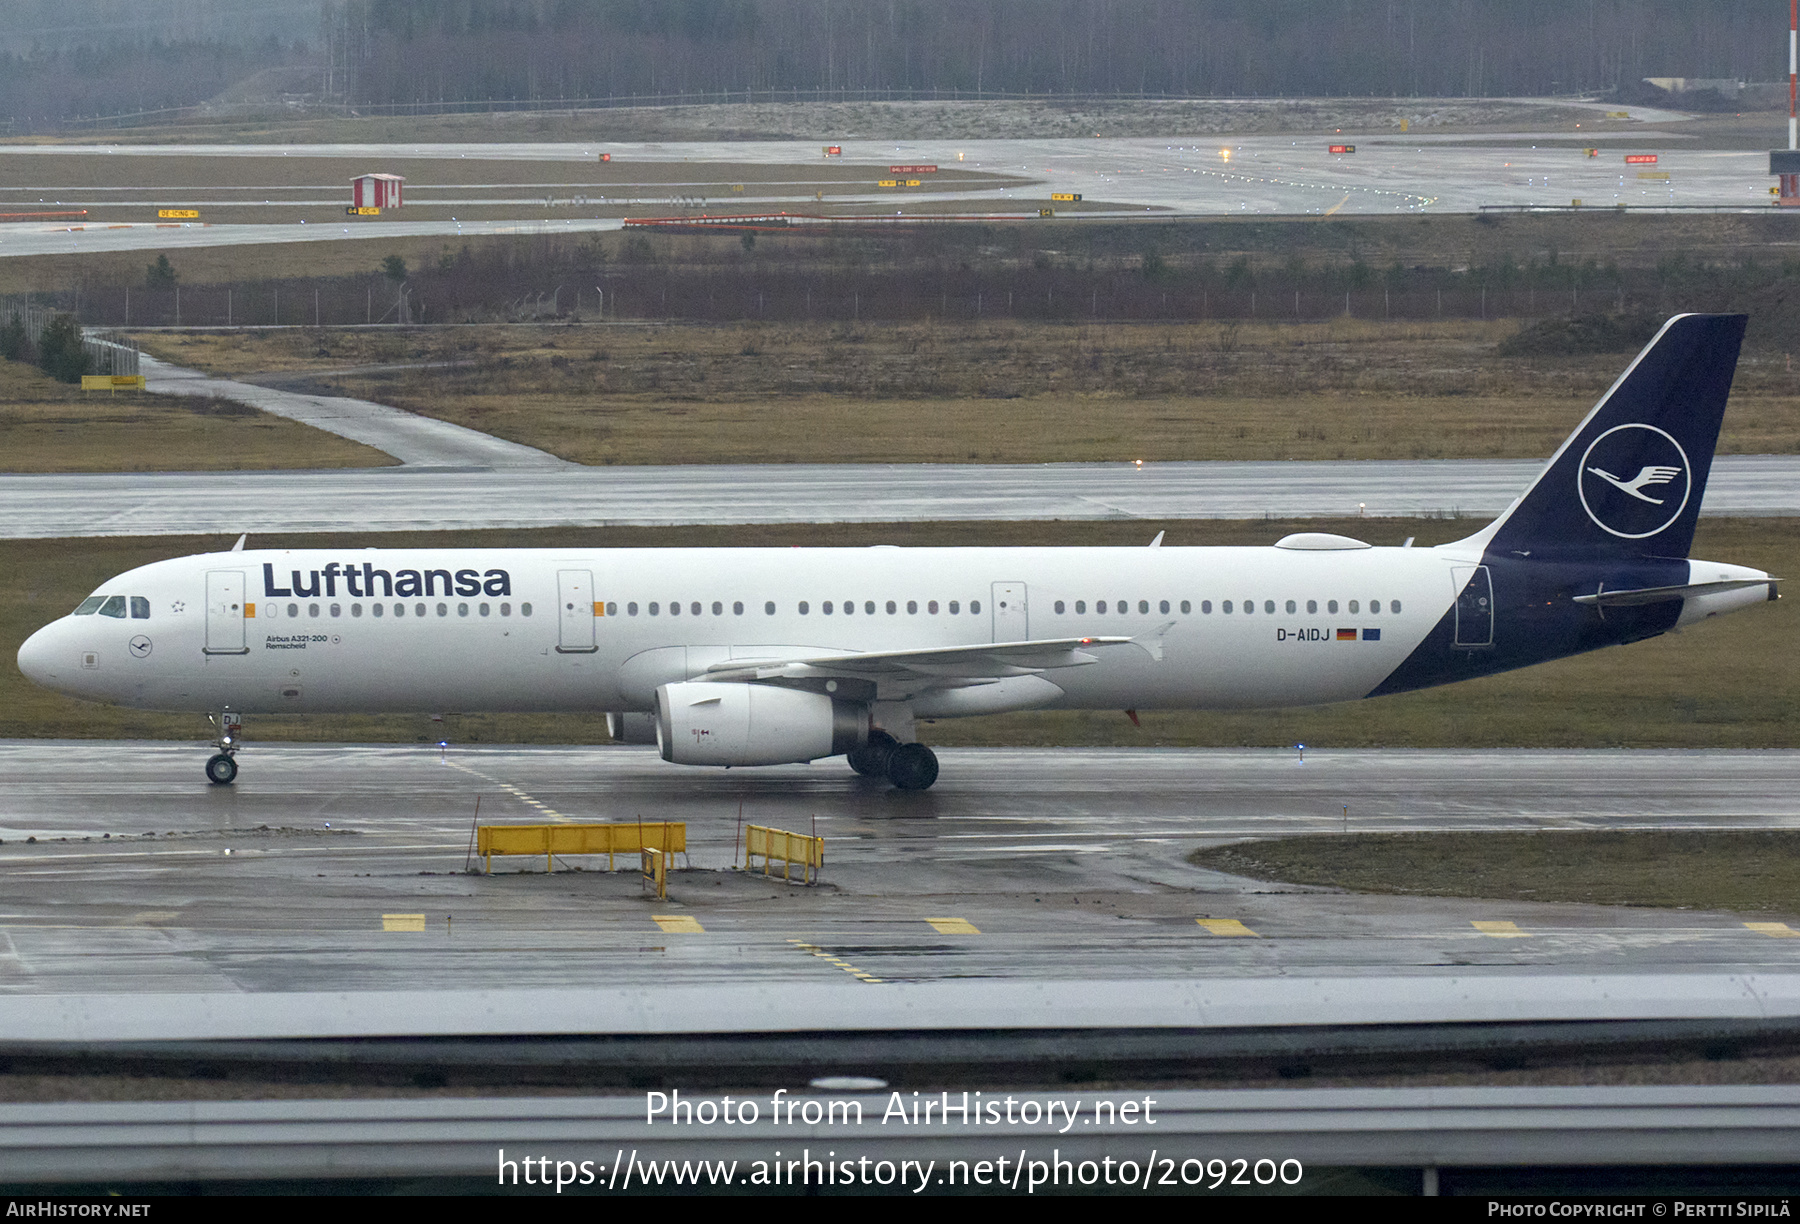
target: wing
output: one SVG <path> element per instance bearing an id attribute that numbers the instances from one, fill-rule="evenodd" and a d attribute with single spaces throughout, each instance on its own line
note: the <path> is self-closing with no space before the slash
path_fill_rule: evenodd
<path id="1" fill-rule="evenodd" d="M 1089 665 L 1100 661 L 1094 650 L 1135 644 L 1160 659 L 1163 627 L 1142 640 L 1125 637 L 1091 637 L 1050 639 L 891 651 L 809 655 L 784 658 L 736 659 L 714 664 L 707 669 L 707 678 L 726 681 L 788 682 L 832 678 L 858 679 L 917 690 L 992 682 L 1009 677 L 1035 674 L 1048 670 Z"/>

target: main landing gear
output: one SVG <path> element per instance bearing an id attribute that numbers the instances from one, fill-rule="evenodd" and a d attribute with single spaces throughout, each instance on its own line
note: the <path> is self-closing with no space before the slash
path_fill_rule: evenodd
<path id="1" fill-rule="evenodd" d="M 214 745 L 218 751 L 206 763 L 206 774 L 209 782 L 214 785 L 228 785 L 234 782 L 239 769 L 234 759 L 241 737 L 242 715 L 227 711 L 209 717 L 219 731 Z"/>
<path id="2" fill-rule="evenodd" d="M 929 747 L 918 743 L 901 743 L 887 731 L 873 730 L 865 746 L 846 755 L 850 767 L 861 776 L 886 777 L 897 789 L 914 791 L 927 789 L 936 781 L 939 771 L 938 759 Z"/>

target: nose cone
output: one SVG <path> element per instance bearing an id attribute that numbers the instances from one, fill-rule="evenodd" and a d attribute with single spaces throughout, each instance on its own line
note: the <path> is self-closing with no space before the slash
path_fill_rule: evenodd
<path id="1" fill-rule="evenodd" d="M 58 635 L 58 623 L 54 622 L 34 633 L 21 647 L 18 654 L 18 665 L 22 674 L 37 684 L 51 688 L 58 687 L 55 639 Z"/>

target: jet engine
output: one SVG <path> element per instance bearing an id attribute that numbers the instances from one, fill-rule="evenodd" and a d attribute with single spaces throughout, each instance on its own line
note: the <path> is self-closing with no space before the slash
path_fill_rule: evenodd
<path id="1" fill-rule="evenodd" d="M 670 762 L 694 765 L 764 765 L 805 762 L 852 751 L 867 744 L 871 717 L 867 706 L 804 690 L 737 682 L 684 682 L 664 685 L 657 690 L 655 712 L 657 736 L 661 756 Z"/>

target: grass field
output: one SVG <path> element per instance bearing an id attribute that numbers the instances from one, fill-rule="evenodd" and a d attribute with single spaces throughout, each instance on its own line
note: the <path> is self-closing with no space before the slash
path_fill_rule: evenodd
<path id="1" fill-rule="evenodd" d="M 1663 907 L 1685 909 L 1800 913 L 1800 831 L 1624 831 L 1548 830 L 1531 832 L 1499 832 L 1321 835 L 1232 844 L 1194 851 L 1188 861 L 1202 867 L 1253 878 L 1388 894 Z"/>
<path id="2" fill-rule="evenodd" d="M 0 471 L 17 473 L 367 467 L 393 464 L 391 457 L 355 442 L 237 404 L 211 398 L 86 391 L 50 378 L 35 367 L 0 359 Z"/>
<path id="3" fill-rule="evenodd" d="M 1676 635 L 1449 687 L 1342 705 L 1264 712 L 1145 712 L 1140 730 L 1118 712 L 1039 712 L 940 722 L 921 729 L 926 742 L 944 745 L 1279 746 L 1302 742 L 1319 746 L 1800 748 L 1800 658 L 1781 645 L 1792 638 L 1792 601 L 1762 606 Z M 1267 544 L 1291 530 L 1339 531 L 1386 544 L 1414 534 L 1421 546 L 1461 537 L 1478 524 L 1440 520 L 1331 520 L 1314 522 L 1148 522 L 796 525 L 739 528 L 593 529 L 365 536 L 356 546 L 612 547 L 1045 544 L 1142 546 L 1158 530 L 1168 530 L 1167 544 Z M 205 722 L 198 716 L 145 713 L 83 703 L 38 689 L 16 671 L 16 647 L 36 628 L 65 613 L 105 579 L 141 563 L 230 546 L 225 537 L 0 541 L 0 736 L 203 738 Z M 1696 553 L 1789 575 L 1800 569 L 1800 519 L 1703 519 Z M 410 742 L 439 738 L 422 711 L 419 716 L 252 718 L 248 738 Z M 606 738 L 599 716 L 453 716 L 444 732 L 458 742 L 592 743 Z M 345 537 L 255 537 L 261 547 L 347 545 Z"/>
<path id="4" fill-rule="evenodd" d="M 393 404 L 592 464 L 744 462 L 1026 462 L 1123 460 L 1405 459 L 1548 456 L 1629 361 L 1630 354 L 1578 357 L 1502 357 L 1494 347 L 1517 327 L 1513 322 L 1380 323 L 1340 320 L 1318 325 L 1157 324 L 795 325 L 489 326 L 373 332 L 264 331 L 142 334 L 147 349 L 172 361 L 231 376 L 313 374 L 317 389 Z M 1781 360 L 1744 358 L 1719 449 L 1726 453 L 1792 453 L 1800 449 L 1800 379 Z M 334 374 L 374 363 L 446 362 L 438 368 Z"/>

